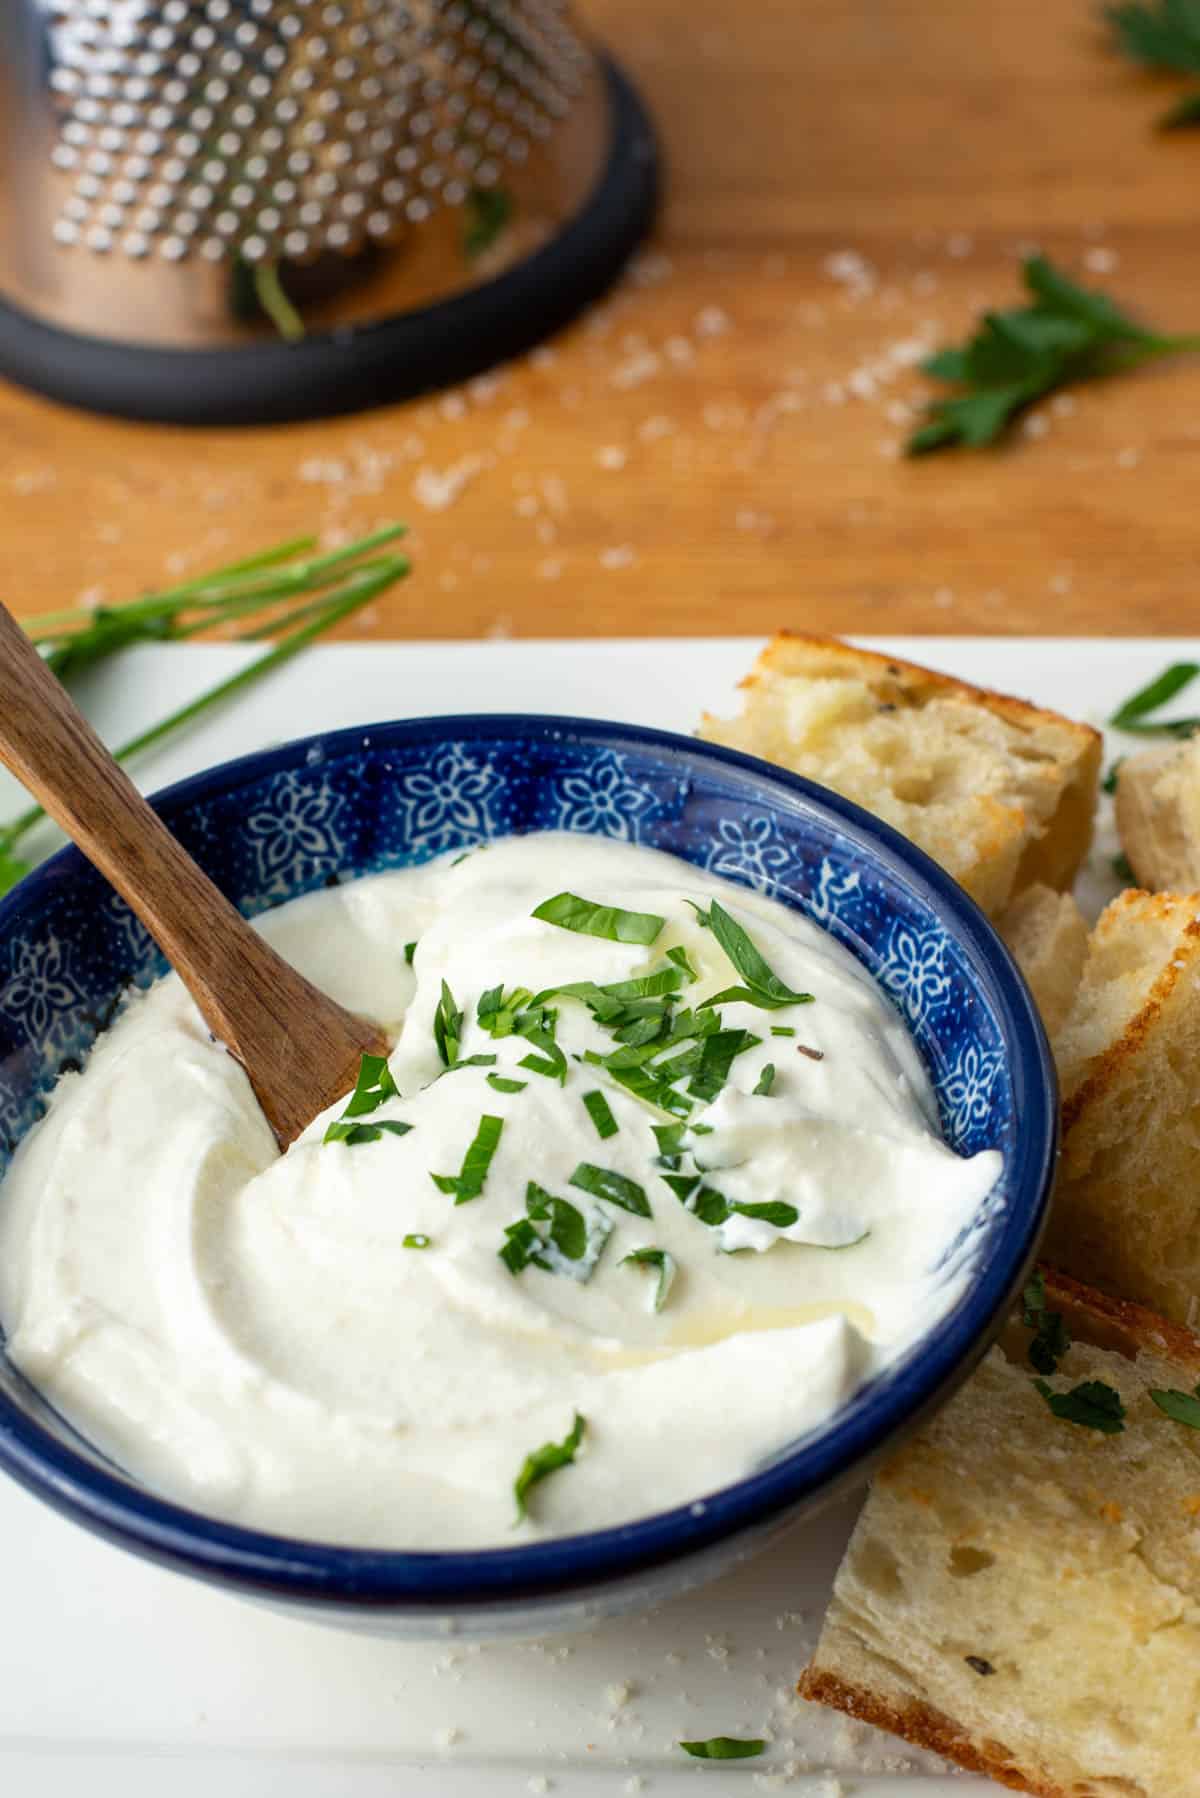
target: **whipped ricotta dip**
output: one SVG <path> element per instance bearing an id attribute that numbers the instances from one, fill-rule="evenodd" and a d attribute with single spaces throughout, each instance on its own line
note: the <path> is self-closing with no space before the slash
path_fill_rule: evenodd
<path id="1" fill-rule="evenodd" d="M 281 1156 L 241 1068 L 212 1040 L 177 976 L 131 996 L 80 1072 L 63 1077 L 0 1187 L 0 1312 L 12 1360 L 65 1416 L 131 1475 L 183 1504 L 251 1527 L 360 1546 L 437 1549 L 500 1545 L 614 1525 L 702 1497 L 758 1468 L 830 1416 L 955 1305 L 964 1281 L 936 1271 L 945 1250 L 975 1215 L 1001 1170 L 995 1151 L 961 1159 L 941 1140 L 930 1084 L 900 1016 L 851 955 L 800 914 L 654 850 L 605 839 L 540 833 L 306 896 L 262 918 L 264 935 L 323 990 L 384 1026 L 396 1048 Z"/>

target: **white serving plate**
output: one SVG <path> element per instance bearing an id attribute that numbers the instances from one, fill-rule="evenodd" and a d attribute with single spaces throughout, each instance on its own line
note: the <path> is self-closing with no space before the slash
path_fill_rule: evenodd
<path id="1" fill-rule="evenodd" d="M 800 1798 L 949 1798 L 950 1778 L 934 1759 L 793 1698 L 795 1680 L 811 1648 L 856 1503 L 843 1503 L 724 1580 L 640 1618 L 614 1621 L 578 1638 L 483 1647 L 412 1645 L 351 1636 L 284 1618 L 154 1568 L 87 1535 L 0 1477 L 0 1786 L 33 1798 L 195 1798 L 498 1798 L 546 1792 L 557 1798 L 678 1797 L 704 1789 L 719 1798 L 785 1787 Z M 690 730 L 703 709 L 730 710 L 735 684 L 761 646 L 756 639 L 369 644 L 320 647 L 138 766 L 139 783 L 152 789 L 218 761 L 311 731 L 426 713 L 479 710 L 563 712 Z M 1174 659 L 1196 655 L 1195 642 L 936 638 L 878 640 L 874 645 L 1099 723 L 1118 701 Z M 96 676 L 81 696 L 106 738 L 119 742 L 233 669 L 248 652 L 220 645 L 139 649 Z M 677 1739 L 718 1733 L 772 1737 L 763 1758 L 719 1767 L 684 1761 Z M 1106 822 L 1080 893 L 1093 911 L 1114 888 Z M 19 793 L 0 777 L 0 819 L 17 809 Z M 999 1792 L 988 1783 L 955 1777 L 954 1791 Z M 48 827 L 34 848 L 47 851 L 57 839 Z"/>

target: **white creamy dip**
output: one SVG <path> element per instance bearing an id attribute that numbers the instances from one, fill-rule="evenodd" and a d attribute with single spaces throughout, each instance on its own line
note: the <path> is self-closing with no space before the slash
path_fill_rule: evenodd
<path id="1" fill-rule="evenodd" d="M 545 833 L 309 896 L 262 919 L 264 934 L 323 989 L 392 1032 L 395 1095 L 358 1117 L 360 1140 L 323 1141 L 338 1105 L 280 1157 L 242 1070 L 210 1037 L 176 976 L 131 999 L 79 1074 L 64 1076 L 0 1188 L 0 1309 L 12 1359 L 66 1416 L 132 1474 L 180 1501 L 250 1526 L 361 1545 L 431 1548 L 494 1545 L 611 1525 L 700 1497 L 746 1474 L 826 1418 L 952 1307 L 962 1286 L 931 1271 L 999 1176 L 999 1154 L 960 1159 L 940 1141 L 929 1083 L 898 1015 L 857 963 L 820 930 L 787 909 L 657 852 L 607 840 Z M 746 1039 L 687 1036 L 646 1053 L 645 1079 L 679 1055 L 717 1057 L 673 1078 L 680 1110 L 699 1078 L 682 1140 L 655 1139 L 673 1121 L 582 1055 L 612 1056 L 622 1045 L 581 997 L 550 997 L 556 1037 L 490 1033 L 476 1014 L 487 991 L 620 983 L 666 969 L 675 1028 L 695 1027 L 704 998 L 745 983 L 715 931 L 696 915 L 716 898 L 784 989 L 814 997 L 767 1010 L 736 996 L 715 1006 L 722 1030 L 760 1038 L 721 1067 L 721 1051 Z M 587 934 L 530 915 L 564 888 L 590 902 L 664 920 L 652 943 Z M 566 1439 L 576 1416 L 585 1421 L 577 1457 L 529 1489 L 527 1519 L 515 1523 L 514 1482 L 528 1453 Z M 434 1027 L 444 984 L 461 1014 L 457 1057 L 496 1056 L 494 1064 L 445 1067 Z M 485 1146 L 463 1167 L 483 1117 L 502 1121 L 489 1162 Z M 455 1055 L 453 1016 L 441 1046 Z M 731 1208 L 769 1206 L 766 1220 Z"/>

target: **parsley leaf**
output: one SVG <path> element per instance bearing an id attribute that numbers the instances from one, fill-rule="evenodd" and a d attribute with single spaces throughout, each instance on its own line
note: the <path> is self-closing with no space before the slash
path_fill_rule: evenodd
<path id="1" fill-rule="evenodd" d="M 768 1223 L 779 1229 L 787 1228 L 797 1223 L 799 1214 L 797 1209 L 791 1205 L 780 1201 L 769 1201 L 758 1203 L 734 1202 L 729 1205 L 730 1212 Z"/>
<path id="2" fill-rule="evenodd" d="M 796 1032 L 794 1027 L 782 1026 L 770 1026 L 770 1034 L 777 1037 L 794 1037 Z"/>
<path id="3" fill-rule="evenodd" d="M 677 1265 L 673 1256 L 668 1251 L 655 1247 L 649 1246 L 634 1250 L 623 1257 L 620 1265 L 630 1265 L 649 1266 L 658 1270 L 652 1302 L 652 1308 L 656 1313 L 662 1310 L 676 1277 Z"/>
<path id="4" fill-rule="evenodd" d="M 463 1014 L 457 1007 L 447 983 L 443 978 L 441 985 L 441 992 L 433 1023 L 435 1042 L 441 1059 L 446 1067 L 452 1066 L 458 1059 L 463 1021 Z"/>
<path id="5" fill-rule="evenodd" d="M 517 1507 L 517 1521 L 524 1519 L 527 1514 L 526 1499 L 530 1489 L 555 1471 L 573 1463 L 586 1431 L 586 1421 L 580 1414 L 574 1413 L 573 1427 L 561 1444 L 549 1442 L 527 1456 L 514 1483 L 514 1495 Z"/>
<path id="6" fill-rule="evenodd" d="M 404 958 L 407 965 L 412 965 L 417 945 L 417 940 L 408 941 L 404 946 Z"/>
<path id="7" fill-rule="evenodd" d="M 1111 726 L 1128 734 L 1155 735 L 1182 739 L 1190 737 L 1200 726 L 1200 717 L 1194 716 L 1164 721 L 1151 719 L 1148 715 L 1166 704 L 1193 681 L 1200 672 L 1200 664 L 1193 662 L 1173 663 L 1153 680 L 1121 704 L 1108 721 Z M 1117 763 L 1113 770 L 1113 787 L 1115 791 Z"/>
<path id="8" fill-rule="evenodd" d="M 402 1240 L 402 1248 L 416 1250 L 424 1250 L 430 1248 L 433 1239 L 425 1233 L 407 1233 Z"/>
<path id="9" fill-rule="evenodd" d="M 705 1740 L 681 1740 L 678 1745 L 686 1753 L 694 1758 L 708 1760 L 733 1760 L 757 1757 L 765 1752 L 766 1744 L 764 1739 L 736 1738 L 725 1736 L 716 1736 Z"/>
<path id="10" fill-rule="evenodd" d="M 677 966 L 682 972 L 687 981 L 693 982 L 700 978 L 688 955 L 686 950 L 681 944 L 666 950 L 667 958 Z"/>
<path id="11" fill-rule="evenodd" d="M 494 1090 L 504 1093 L 514 1093 L 525 1090 L 527 1082 L 506 1077 L 493 1072 L 486 1076 L 487 1082 Z"/>
<path id="12" fill-rule="evenodd" d="M 1194 1430 L 1200 1430 L 1200 1386 L 1191 1394 L 1174 1389 L 1151 1389 L 1148 1396 L 1164 1414 Z"/>
<path id="13" fill-rule="evenodd" d="M 1041 1271 L 1037 1269 L 1026 1285 L 1023 1295 L 1023 1323 L 1036 1332 L 1028 1348 L 1028 1357 L 1031 1364 L 1039 1373 L 1049 1375 L 1056 1372 L 1060 1361 L 1071 1346 L 1071 1339 L 1063 1314 L 1047 1307 L 1044 1277 Z"/>
<path id="14" fill-rule="evenodd" d="M 613 1170 L 604 1169 L 586 1162 L 580 1162 L 570 1177 L 570 1184 L 596 1197 L 607 1201 L 633 1214 L 644 1217 L 652 1216 L 651 1208 L 643 1188 L 634 1181 Z"/>
<path id="15" fill-rule="evenodd" d="M 653 914 L 634 912 L 589 901 L 566 891 L 545 901 L 532 912 L 532 917 L 565 929 L 614 941 L 647 945 L 654 943 L 666 920 Z"/>
<path id="16" fill-rule="evenodd" d="M 582 1095 L 582 1101 L 601 1139 L 606 1139 L 617 1133 L 619 1126 L 603 1093 L 597 1089 Z"/>
<path id="17" fill-rule="evenodd" d="M 775 1064 L 768 1063 L 763 1068 L 758 1081 L 753 1089 L 753 1096 L 770 1096 L 776 1074 Z"/>
<path id="18" fill-rule="evenodd" d="M 727 1001 L 742 1000 L 766 1009 L 778 1009 L 789 1005 L 813 1002 L 813 994 L 795 992 L 776 976 L 747 933 L 715 899 L 709 911 L 710 928 L 745 984 L 743 988 L 730 988 L 702 1002 L 705 1008 Z"/>
<path id="19" fill-rule="evenodd" d="M 1195 0 L 1126 0 L 1121 4 L 1107 6 L 1105 15 L 1115 34 L 1118 46 L 1127 57 L 1152 69 L 1200 76 L 1200 7 Z M 1157 120 L 1162 129 L 1200 122 L 1200 93 L 1189 92 Z"/>
<path id="20" fill-rule="evenodd" d="M 928 421 L 909 438 L 907 450 L 913 456 L 956 445 L 981 446 L 996 441 L 1024 408 L 1066 384 L 1111 373 L 1154 357 L 1200 349 L 1200 336 L 1166 336 L 1144 329 L 1104 295 L 1081 288 L 1043 257 L 1033 256 L 1023 264 L 1023 276 L 1032 304 L 1012 311 L 986 313 L 975 334 L 961 350 L 942 351 L 924 364 L 924 372 L 932 378 L 961 385 L 966 391 L 931 405 Z"/>
<path id="21" fill-rule="evenodd" d="M 1044 1379 L 1038 1379 L 1033 1382 L 1055 1416 L 1063 1420 L 1107 1434 L 1121 1433 L 1124 1429 L 1125 1407 L 1118 1393 L 1105 1383 L 1098 1381 L 1083 1382 L 1067 1393 L 1054 1393 Z"/>
<path id="22" fill-rule="evenodd" d="M 479 1197 L 482 1193 L 491 1162 L 500 1140 L 503 1128 L 503 1118 L 485 1114 L 480 1119 L 476 1134 L 466 1152 L 460 1173 L 456 1176 L 432 1174 L 431 1177 L 440 1190 L 454 1196 L 455 1205 L 463 1204 Z"/>
<path id="23" fill-rule="evenodd" d="M 500 1258 L 515 1276 L 531 1263 L 550 1273 L 563 1274 L 581 1283 L 588 1282 L 614 1226 L 605 1213 L 594 1207 L 587 1216 L 569 1201 L 550 1194 L 532 1180 L 526 1185 L 526 1217 L 505 1228 L 505 1244 L 499 1251 Z"/>
<path id="24" fill-rule="evenodd" d="M 740 1054 L 757 1045 L 762 1040 L 747 1030 L 720 1029 L 705 1040 L 699 1069 L 689 1083 L 688 1091 L 695 1097 L 707 1101 L 714 1099 L 727 1081 L 733 1060 Z"/>
<path id="25" fill-rule="evenodd" d="M 351 1146 L 379 1140 L 385 1132 L 399 1137 L 408 1133 L 414 1126 L 398 1121 L 383 1121 L 370 1125 L 353 1121 L 373 1113 L 390 1098 L 399 1097 L 386 1057 L 364 1054 L 361 1058 L 359 1072 L 355 1087 L 340 1118 L 329 1124 L 323 1138 L 325 1144 L 341 1142 Z"/>
<path id="26" fill-rule="evenodd" d="M 1101 784 L 1104 793 L 1110 796 L 1116 794 L 1119 778 L 1120 770 L 1126 758 L 1122 756 L 1115 758 L 1106 772 Z"/>
<path id="27" fill-rule="evenodd" d="M 397 1120 L 381 1120 L 375 1123 L 363 1123 L 344 1117 L 329 1124 L 323 1139 L 323 1143 L 341 1142 L 353 1146 L 380 1140 L 385 1133 L 401 1137 L 411 1132 L 413 1125 Z"/>

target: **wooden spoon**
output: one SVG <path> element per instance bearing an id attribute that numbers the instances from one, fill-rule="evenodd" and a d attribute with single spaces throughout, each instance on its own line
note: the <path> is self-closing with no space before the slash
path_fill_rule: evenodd
<path id="1" fill-rule="evenodd" d="M 12 616 L 0 604 L 0 758 L 140 917 L 188 988 L 211 1032 L 246 1069 L 257 1099 L 282 1148 L 320 1112 L 354 1087 L 363 1053 L 386 1055 L 389 1046 L 378 1028 L 338 1006 L 298 974 L 247 923 L 180 846 L 101 743 Z"/>

